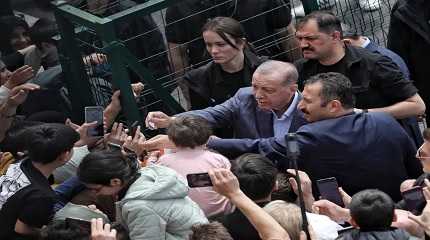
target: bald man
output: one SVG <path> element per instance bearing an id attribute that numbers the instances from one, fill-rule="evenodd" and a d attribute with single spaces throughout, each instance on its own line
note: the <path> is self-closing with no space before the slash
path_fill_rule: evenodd
<path id="1" fill-rule="evenodd" d="M 272 137 L 281 137 L 290 132 L 294 132 L 307 121 L 303 119 L 303 113 L 297 109 L 297 104 L 301 100 L 301 96 L 297 89 L 298 72 L 294 65 L 284 62 L 270 60 L 263 63 L 257 68 L 252 77 L 252 87 L 241 88 L 233 97 L 221 104 L 201 110 L 190 111 L 181 114 L 191 114 L 200 116 L 204 118 L 210 123 L 213 128 L 222 128 L 231 126 L 234 132 L 234 137 L 239 140 Z M 174 117 L 170 117 L 161 112 L 150 112 L 146 119 L 146 125 L 150 127 L 161 128 L 166 128 Z M 145 146 L 148 149 L 157 149 L 170 146 L 167 137 L 159 137 L 146 141 Z M 211 138 L 207 146 L 216 150 L 222 150 L 216 146 L 222 146 L 222 139 L 216 138 Z M 222 151 L 221 153 L 231 158 L 242 154 L 242 151 L 228 152 Z"/>

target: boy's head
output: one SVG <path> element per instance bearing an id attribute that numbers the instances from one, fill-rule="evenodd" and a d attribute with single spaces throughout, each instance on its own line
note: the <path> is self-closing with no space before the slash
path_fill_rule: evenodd
<path id="1" fill-rule="evenodd" d="M 212 134 L 211 129 L 207 121 L 203 118 L 198 116 L 191 115 L 177 116 L 169 126 L 167 130 L 167 134 L 169 138 L 177 147 L 184 148 L 194 148 L 200 146 L 205 145 Z"/>
<path id="2" fill-rule="evenodd" d="M 192 233 L 189 237 L 189 240 L 233 240 L 233 239 L 226 228 L 220 223 L 218 222 L 210 222 L 212 223 L 204 224 L 198 224 L 193 226 L 192 229 Z"/>
<path id="3" fill-rule="evenodd" d="M 32 161 L 43 164 L 48 164 L 53 162 L 56 160 L 60 160 L 66 162 L 70 159 L 74 145 L 80 138 L 79 134 L 72 128 L 63 124 L 50 123 L 43 124 L 31 127 L 26 130 L 25 136 L 27 140 L 25 145 L 29 156 Z"/>
<path id="4" fill-rule="evenodd" d="M 367 231 L 382 230 L 390 228 L 392 222 L 396 220 L 396 217 L 394 211 L 394 203 L 392 199 L 386 194 L 379 190 L 372 189 L 360 191 L 353 196 L 350 205 L 351 222 L 354 227 L 360 228 L 360 230 Z"/>
<path id="5" fill-rule="evenodd" d="M 275 188 L 276 184 L 276 179 L 278 171 L 274 164 L 267 158 L 261 155 L 257 154 L 243 154 L 233 161 L 232 167 L 232 171 L 237 177 L 240 184 L 241 190 L 250 198 L 255 201 L 267 199 Z"/>

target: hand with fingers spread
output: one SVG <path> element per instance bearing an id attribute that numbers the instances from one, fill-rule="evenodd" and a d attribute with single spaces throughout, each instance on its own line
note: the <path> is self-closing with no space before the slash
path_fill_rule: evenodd
<path id="1" fill-rule="evenodd" d="M 28 66 L 29 65 L 25 65 L 12 72 L 9 78 L 4 85 L 6 87 L 9 89 L 12 89 L 20 85 L 25 83 L 33 77 L 34 75 L 32 67 Z"/>
<path id="2" fill-rule="evenodd" d="M 410 219 L 419 225 L 423 228 L 427 235 L 430 235 L 430 200 L 427 200 L 427 203 L 425 207 L 420 216 L 416 216 L 411 213 L 409 213 L 408 218 Z"/>
<path id="3" fill-rule="evenodd" d="M 7 101 L 7 105 L 8 104 L 12 107 L 17 107 L 23 103 L 24 103 L 27 97 L 29 92 L 32 91 L 40 89 L 39 85 L 30 83 L 24 83 L 26 84 L 22 84 L 13 88 L 12 89 L 9 97 Z"/>
<path id="4" fill-rule="evenodd" d="M 110 133 L 105 134 L 104 138 L 106 143 L 113 143 L 121 146 L 122 145 L 123 145 L 126 140 L 128 135 L 127 134 L 123 126 L 123 123 L 119 123 L 115 122 L 112 127 L 112 129 Z"/>
<path id="5" fill-rule="evenodd" d="M 303 194 L 306 209 L 309 211 L 313 210 L 312 209 L 312 205 L 315 200 L 312 193 L 312 183 L 309 177 L 306 173 L 302 171 L 298 171 L 301 183 L 301 187 Z M 298 195 L 298 185 L 295 178 L 291 176 L 288 180 L 294 192 Z M 296 174 L 294 169 L 289 169 L 286 171 L 294 176 Z"/>
<path id="6" fill-rule="evenodd" d="M 116 238 L 117 233 L 115 229 L 111 229 L 111 228 L 110 224 L 103 224 L 103 220 L 100 218 L 96 219 L 91 219 L 91 240 L 115 240 Z"/>
<path id="7" fill-rule="evenodd" d="M 170 117 L 164 113 L 159 111 L 155 112 L 149 112 L 147 116 L 145 121 L 146 127 L 151 128 L 149 129 L 167 128 L 170 124 L 174 117 Z"/>
<path id="8" fill-rule="evenodd" d="M 324 199 L 314 202 L 314 203 L 312 207 L 314 213 L 315 213 L 328 216 L 330 218 L 334 221 L 338 222 L 349 221 L 350 219 L 350 213 L 349 209 L 343 208 L 334 203 Z"/>
<path id="9" fill-rule="evenodd" d="M 75 124 L 69 119 L 67 119 L 65 123 L 65 124 L 69 126 L 78 132 L 80 136 L 80 140 L 76 142 L 74 146 L 77 147 L 81 147 L 86 145 L 89 147 L 93 146 L 97 141 L 100 138 L 88 135 L 88 129 L 89 129 L 96 126 L 97 122 L 96 121 L 89 123 L 85 123 L 80 126 L 76 124 Z"/>
<path id="10" fill-rule="evenodd" d="M 127 137 L 123 146 L 123 147 L 132 151 L 135 152 L 138 157 L 140 157 L 146 155 L 146 151 L 145 150 L 142 146 L 144 143 L 146 139 L 144 135 L 141 133 L 141 129 L 138 125 L 134 136 L 129 136 Z"/>
<path id="11" fill-rule="evenodd" d="M 89 55 L 84 57 L 83 60 L 86 65 L 90 65 L 95 64 L 95 65 L 100 64 L 107 62 L 107 56 L 105 54 L 97 53 L 93 53 Z"/>
<path id="12" fill-rule="evenodd" d="M 176 148 L 176 147 L 173 142 L 169 139 L 167 135 L 158 135 L 142 143 L 142 145 L 141 145 L 145 150 L 150 151 L 162 149 L 172 149 Z"/>
<path id="13" fill-rule="evenodd" d="M 131 84 L 131 89 L 132 87 L 133 94 L 135 98 L 140 96 L 142 92 L 144 89 L 144 84 L 140 82 L 136 83 Z"/>

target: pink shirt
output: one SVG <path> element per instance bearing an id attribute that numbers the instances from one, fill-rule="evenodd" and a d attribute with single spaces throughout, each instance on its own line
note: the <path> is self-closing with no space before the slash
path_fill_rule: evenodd
<path id="1" fill-rule="evenodd" d="M 187 174 L 201 173 L 205 173 L 214 168 L 221 168 L 230 169 L 231 165 L 230 161 L 221 154 L 215 153 L 203 148 L 198 148 L 192 149 L 186 148 L 188 149 L 178 149 L 171 153 L 164 154 L 159 160 L 159 164 L 166 166 L 173 169 L 185 178 Z M 190 188 L 189 195 L 188 195 L 192 200 L 196 202 L 208 217 L 219 214 L 226 214 L 232 212 L 234 207 L 228 200 L 228 199 L 215 192 L 212 187 L 202 187 L 200 188 Z"/>

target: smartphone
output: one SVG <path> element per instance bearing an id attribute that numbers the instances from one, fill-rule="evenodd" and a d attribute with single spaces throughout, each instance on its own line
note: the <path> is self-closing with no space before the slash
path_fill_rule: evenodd
<path id="1" fill-rule="evenodd" d="M 322 198 L 330 201 L 344 208 L 344 204 L 340 193 L 338 189 L 338 185 L 337 181 L 335 177 L 331 177 L 329 178 L 321 179 L 316 182 L 319 191 Z"/>
<path id="2" fill-rule="evenodd" d="M 81 219 L 75 218 L 67 218 L 65 219 L 67 227 L 77 228 L 85 232 L 91 233 L 91 223 L 92 222 Z"/>
<path id="3" fill-rule="evenodd" d="M 198 173 L 194 174 L 187 174 L 186 177 L 188 182 L 188 186 L 191 188 L 202 187 L 206 187 L 213 186 L 210 178 L 208 174 L 209 173 Z"/>
<path id="4" fill-rule="evenodd" d="M 416 215 L 422 214 L 421 213 L 424 208 L 426 204 L 426 200 L 421 186 L 417 186 L 410 189 L 403 192 L 402 191 L 402 196 L 406 204 L 406 209 Z"/>
<path id="5" fill-rule="evenodd" d="M 103 136 L 104 132 L 103 125 L 103 107 L 99 106 L 88 106 L 90 107 L 85 107 L 85 121 L 86 123 L 90 123 L 96 121 L 97 121 L 97 123 L 95 127 L 88 129 L 88 135 L 91 136 L 95 137 L 99 137 Z"/>

